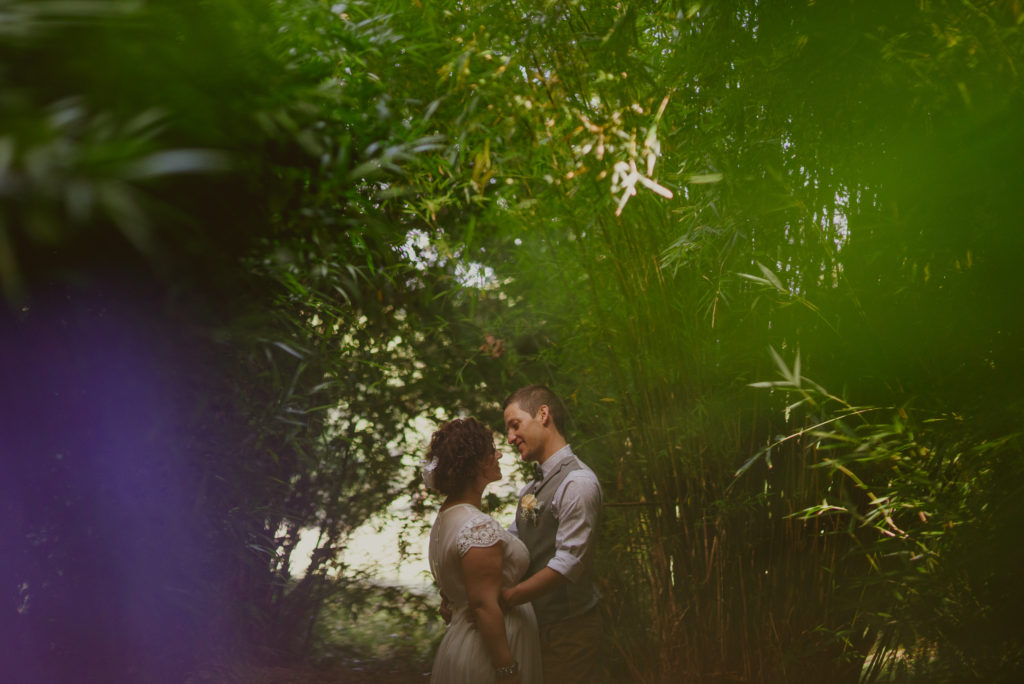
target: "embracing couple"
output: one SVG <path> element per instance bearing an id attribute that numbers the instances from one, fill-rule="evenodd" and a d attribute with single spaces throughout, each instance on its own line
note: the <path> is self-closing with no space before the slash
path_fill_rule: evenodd
<path id="1" fill-rule="evenodd" d="M 429 486 L 447 495 L 432 528 L 429 543 L 429 564 L 451 619 L 434 661 L 431 681 L 440 684 L 518 683 L 525 684 L 562 684 L 600 681 L 601 623 L 591 569 L 602 495 L 596 475 L 578 459 L 564 437 L 564 408 L 556 395 L 544 386 L 532 385 L 513 392 L 504 403 L 504 419 L 507 439 L 525 461 L 534 462 L 535 478 L 521 490 L 514 524 L 507 530 L 479 509 L 485 487 L 502 477 L 492 431 L 474 418 L 456 419 L 441 426 L 432 436 L 423 477 Z"/>

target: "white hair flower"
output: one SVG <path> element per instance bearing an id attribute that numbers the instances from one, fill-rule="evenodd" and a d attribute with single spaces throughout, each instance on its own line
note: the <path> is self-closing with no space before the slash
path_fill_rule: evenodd
<path id="1" fill-rule="evenodd" d="M 437 460 L 433 460 L 423 463 L 421 474 L 424 483 L 428 488 L 436 490 L 435 481 L 435 472 L 438 464 Z"/>

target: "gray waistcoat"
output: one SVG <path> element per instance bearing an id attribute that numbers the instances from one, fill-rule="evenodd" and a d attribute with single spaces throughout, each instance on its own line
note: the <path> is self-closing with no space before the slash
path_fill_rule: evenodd
<path id="1" fill-rule="evenodd" d="M 528 548 L 530 555 L 530 565 L 526 576 L 531 576 L 545 567 L 555 554 L 555 539 L 558 523 L 551 510 L 551 503 L 555 493 L 568 474 L 584 466 L 573 456 L 566 460 L 539 484 L 533 484 L 527 492 L 536 495 L 539 513 L 532 519 L 524 513 L 520 502 L 516 514 L 516 527 L 518 535 Z M 599 597 L 593 585 L 591 568 L 589 562 L 576 582 L 567 583 L 545 594 L 532 602 L 539 624 L 548 624 L 580 615 L 597 604 Z"/>

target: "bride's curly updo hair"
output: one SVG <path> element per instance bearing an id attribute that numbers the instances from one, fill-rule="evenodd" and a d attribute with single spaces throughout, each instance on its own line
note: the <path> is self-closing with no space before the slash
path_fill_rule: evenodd
<path id="1" fill-rule="evenodd" d="M 473 417 L 461 419 L 455 419 L 444 424 L 433 433 L 426 457 L 428 461 L 436 461 L 437 465 L 434 471 L 434 487 L 444 494 L 451 496 L 461 493 L 466 486 L 479 470 L 480 464 L 494 452 L 494 438 L 490 429 Z"/>

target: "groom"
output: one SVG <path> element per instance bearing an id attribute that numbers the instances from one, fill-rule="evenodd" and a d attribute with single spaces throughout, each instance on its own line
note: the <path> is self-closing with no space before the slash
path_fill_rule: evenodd
<path id="1" fill-rule="evenodd" d="M 508 441 L 517 449 L 524 460 L 535 464 L 536 478 L 521 491 L 515 521 L 510 530 L 524 542 L 530 553 L 530 564 L 526 580 L 503 591 L 502 600 L 507 607 L 531 602 L 538 619 L 545 681 L 557 684 L 600 681 L 602 626 L 597 604 L 600 599 L 592 580 L 592 560 L 602 500 L 600 485 L 594 472 L 576 457 L 564 436 L 564 408 L 556 395 L 545 386 L 531 385 L 513 392 L 504 403 L 504 419 Z"/>

